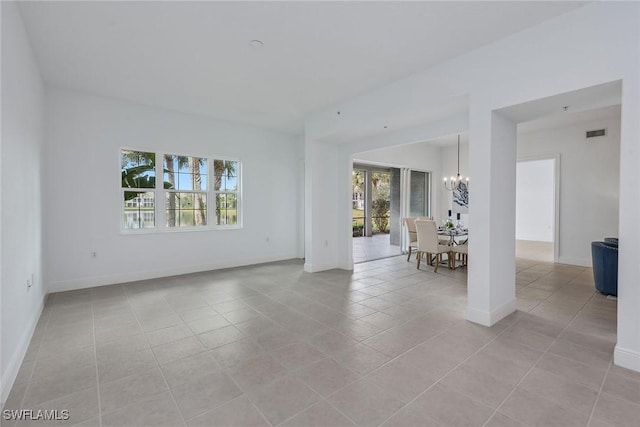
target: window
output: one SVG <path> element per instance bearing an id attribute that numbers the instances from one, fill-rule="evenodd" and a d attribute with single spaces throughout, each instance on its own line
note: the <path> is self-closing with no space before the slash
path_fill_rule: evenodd
<path id="1" fill-rule="evenodd" d="M 121 155 L 121 169 L 123 212 L 123 225 L 125 229 L 155 228 L 155 213 L 154 209 L 155 201 L 155 154 L 148 152 L 126 150 L 122 150 Z"/>
<path id="2" fill-rule="evenodd" d="M 156 153 L 123 149 L 121 153 L 121 162 L 123 205 L 123 230 L 151 228 L 160 228 L 165 230 L 182 228 L 203 229 L 234 227 L 239 226 L 240 174 L 240 163 L 235 160 L 218 159 L 162 153 Z M 164 201 L 164 207 L 155 203 L 158 196 Z M 156 165 L 156 158 L 162 158 L 162 168 Z M 215 201 L 215 209 L 209 209 L 209 201 Z M 156 174 L 162 177 L 162 182 L 156 182 Z"/>
<path id="3" fill-rule="evenodd" d="M 190 227 L 207 225 L 207 176 L 208 164 L 206 158 L 172 155 L 166 154 L 164 158 L 164 177 L 166 189 L 165 193 L 166 207 L 165 211 L 167 227 Z"/>
<path id="4" fill-rule="evenodd" d="M 235 161 L 222 160 L 216 159 L 214 162 L 214 190 L 216 201 L 216 207 L 215 211 L 216 217 L 216 225 L 236 225 L 238 222 L 238 208 L 237 210 L 239 192 L 238 181 L 239 164 Z"/>

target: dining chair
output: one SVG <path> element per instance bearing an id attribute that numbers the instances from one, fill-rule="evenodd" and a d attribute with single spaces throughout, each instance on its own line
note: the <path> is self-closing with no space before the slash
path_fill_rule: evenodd
<path id="1" fill-rule="evenodd" d="M 461 261 L 461 266 L 467 266 L 468 256 L 468 243 L 465 242 L 464 244 L 460 244 L 452 246 L 452 252 L 454 256 L 453 262 L 452 260 L 453 269 L 455 269 L 455 261 L 456 263 L 455 257 L 459 257 Z"/>
<path id="2" fill-rule="evenodd" d="M 407 228 L 409 238 L 408 247 L 408 253 L 407 262 L 409 261 L 412 253 L 412 248 L 417 248 L 417 234 L 416 230 L 415 223 L 416 218 L 408 217 L 402 219 L 404 223 Z"/>
<path id="3" fill-rule="evenodd" d="M 415 223 L 417 234 L 417 245 L 418 256 L 417 267 L 419 270 L 421 258 L 425 255 L 430 262 L 432 256 L 435 257 L 435 261 L 434 272 L 437 272 L 439 264 L 442 260 L 442 254 L 447 254 L 447 259 L 450 269 L 452 260 L 451 251 L 451 246 L 440 244 L 438 239 L 437 228 L 435 221 L 427 220 L 416 220 Z"/>

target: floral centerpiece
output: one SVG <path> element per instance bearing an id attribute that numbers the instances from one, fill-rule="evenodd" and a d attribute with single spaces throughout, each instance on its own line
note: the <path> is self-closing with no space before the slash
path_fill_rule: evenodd
<path id="1" fill-rule="evenodd" d="M 455 226 L 452 220 L 450 219 L 448 219 L 443 221 L 443 227 L 446 229 L 451 230 L 455 228 Z"/>

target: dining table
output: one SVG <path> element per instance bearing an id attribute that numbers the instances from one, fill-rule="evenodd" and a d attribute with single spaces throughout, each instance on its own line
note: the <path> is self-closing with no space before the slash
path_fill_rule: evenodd
<path id="1" fill-rule="evenodd" d="M 451 228 L 442 227 L 438 227 L 437 231 L 438 235 L 443 236 L 447 236 L 451 239 L 449 243 L 451 246 L 459 244 L 455 239 L 458 237 L 468 236 L 468 228 L 457 227 Z"/>

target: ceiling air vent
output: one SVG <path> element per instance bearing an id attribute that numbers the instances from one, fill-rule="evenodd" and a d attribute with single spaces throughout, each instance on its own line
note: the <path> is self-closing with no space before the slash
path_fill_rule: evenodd
<path id="1" fill-rule="evenodd" d="M 598 129 L 600 130 L 596 130 L 588 131 L 586 133 L 586 138 L 590 138 L 604 136 L 606 135 L 606 129 Z"/>

